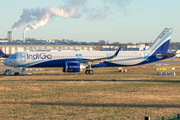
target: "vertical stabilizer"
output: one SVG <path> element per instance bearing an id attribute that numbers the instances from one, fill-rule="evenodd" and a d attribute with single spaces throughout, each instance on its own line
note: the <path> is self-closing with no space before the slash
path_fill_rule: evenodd
<path id="1" fill-rule="evenodd" d="M 170 41 L 172 33 L 172 28 L 165 28 L 162 32 L 158 37 L 147 51 L 151 52 L 149 53 L 152 54 L 154 53 L 155 54 L 160 54 L 167 53 L 169 46 Z"/>
<path id="2" fill-rule="evenodd" d="M 0 57 L 7 58 L 12 54 L 4 54 L 2 50 L 0 48 Z"/>

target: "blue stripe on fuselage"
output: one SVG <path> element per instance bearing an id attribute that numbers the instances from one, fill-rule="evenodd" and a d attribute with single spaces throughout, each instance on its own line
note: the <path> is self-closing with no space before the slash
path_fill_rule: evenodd
<path id="1" fill-rule="evenodd" d="M 66 62 L 75 61 L 80 61 L 75 58 L 71 58 L 73 59 L 60 59 L 47 61 L 39 63 L 29 66 L 30 67 L 64 67 Z M 88 59 L 81 59 L 84 60 L 90 60 Z"/>
<path id="2" fill-rule="evenodd" d="M 154 62 L 165 59 L 168 57 L 164 57 L 160 59 L 155 57 L 157 56 L 156 55 L 152 55 L 147 59 L 149 60 L 145 60 L 137 64 L 125 65 L 114 63 L 113 62 L 123 61 L 127 60 L 125 61 L 129 60 L 129 61 L 137 59 L 142 59 L 142 57 L 136 58 L 123 59 L 111 61 L 112 62 L 104 62 L 94 65 L 91 66 L 94 67 L 119 67 L 128 66 L 126 67 L 130 66 L 141 65 Z M 36 65 L 26 66 L 29 67 L 64 67 L 66 62 L 74 61 L 78 61 L 78 60 L 74 58 L 72 59 L 63 59 L 53 60 L 47 61 L 40 63 L 34 64 Z M 90 60 L 88 59 L 81 59 L 84 60 Z"/>

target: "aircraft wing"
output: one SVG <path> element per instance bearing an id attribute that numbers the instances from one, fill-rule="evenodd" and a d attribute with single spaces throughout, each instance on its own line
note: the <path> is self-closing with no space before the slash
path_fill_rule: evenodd
<path id="1" fill-rule="evenodd" d="M 99 64 L 100 62 L 109 61 L 107 60 L 112 59 L 117 56 L 121 48 L 119 48 L 114 55 L 113 55 L 109 57 L 100 58 L 96 59 L 86 60 L 79 62 L 81 63 L 94 64 Z"/>

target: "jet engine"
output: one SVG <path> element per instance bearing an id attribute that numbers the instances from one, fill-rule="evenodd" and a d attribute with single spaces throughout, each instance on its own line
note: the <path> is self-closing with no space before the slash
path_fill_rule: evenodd
<path id="1" fill-rule="evenodd" d="M 63 67 L 63 72 L 79 72 L 83 71 L 86 67 L 84 64 L 77 62 L 66 62 L 65 65 L 65 67 Z"/>

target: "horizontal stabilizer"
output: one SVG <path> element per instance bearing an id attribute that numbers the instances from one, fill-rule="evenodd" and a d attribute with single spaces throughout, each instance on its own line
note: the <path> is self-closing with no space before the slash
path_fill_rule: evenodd
<path id="1" fill-rule="evenodd" d="M 168 54 L 156 54 L 156 57 L 159 58 L 167 57 L 171 57 L 177 54 L 175 53 L 170 53 Z"/>

